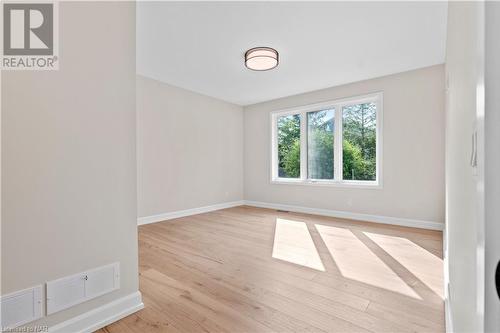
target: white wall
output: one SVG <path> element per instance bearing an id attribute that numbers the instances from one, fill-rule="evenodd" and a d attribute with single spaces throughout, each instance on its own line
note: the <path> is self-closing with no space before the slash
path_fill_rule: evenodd
<path id="1" fill-rule="evenodd" d="M 458 332 L 479 332 L 483 330 L 482 316 L 484 297 L 482 289 L 484 269 L 481 262 L 482 251 L 481 238 L 482 233 L 480 216 L 481 204 L 476 188 L 480 181 L 481 168 L 474 171 L 470 164 L 471 148 L 471 137 L 476 125 L 476 115 L 478 111 L 477 103 L 482 97 L 476 92 L 481 75 L 481 32 L 485 23 L 480 19 L 485 5 L 479 2 L 449 2 L 446 66 L 446 75 L 448 82 L 446 121 L 446 210 L 447 214 L 446 225 L 446 248 L 450 289 L 449 301 L 453 324 L 453 331 Z M 479 158 L 480 167 L 482 163 L 480 153 Z"/>
<path id="2" fill-rule="evenodd" d="M 138 266 L 136 214 L 135 89 L 135 2 L 61 2 L 59 7 L 60 67 L 59 71 L 6 71 L 2 73 L 2 268 L 1 284 L 3 294 L 8 293 L 95 267 L 118 261 L 121 265 L 121 288 L 117 291 L 42 319 L 36 324 L 52 325 L 138 290 Z"/>
<path id="3" fill-rule="evenodd" d="M 246 200 L 293 205 L 334 210 L 437 222 L 444 223 L 444 73 L 442 65 L 432 67 L 307 93 L 245 107 L 245 179 L 244 184 Z M 383 189 L 365 189 L 294 185 L 270 184 L 270 111 L 340 98 L 371 93 L 383 90 L 384 95 L 383 122 Z"/>
<path id="4" fill-rule="evenodd" d="M 239 106 L 169 85 L 141 76 L 137 76 L 137 104 L 138 122 L 137 133 L 138 155 L 138 216 L 143 217 L 234 201 L 243 200 L 243 111 Z"/>
<path id="5" fill-rule="evenodd" d="M 485 168 L 486 242 L 485 265 L 486 269 L 485 276 L 485 331 L 490 332 L 500 331 L 500 301 L 494 285 L 495 269 L 500 259 L 500 204 L 500 151 L 499 146 L 500 138 L 500 40 L 497 35 L 500 30 L 500 2 L 486 2 L 486 25 L 485 29 L 486 39 L 486 69 L 485 73 L 486 99 L 485 121 L 486 161 Z"/>

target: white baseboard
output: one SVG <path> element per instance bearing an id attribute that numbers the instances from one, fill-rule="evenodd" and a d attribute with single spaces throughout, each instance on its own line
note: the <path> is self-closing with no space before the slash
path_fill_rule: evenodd
<path id="1" fill-rule="evenodd" d="M 448 247 L 448 235 L 446 227 L 446 223 L 443 232 L 443 251 L 444 279 L 443 284 L 444 282 L 444 295 L 445 317 L 445 331 L 448 333 L 453 333 L 453 323 L 451 303 L 451 286 L 449 278 L 449 269 L 448 250 L 447 245 Z"/>
<path id="2" fill-rule="evenodd" d="M 445 328 L 447 333 L 453 333 L 453 323 L 452 318 L 451 305 L 449 299 L 449 297 L 445 298 Z"/>
<path id="3" fill-rule="evenodd" d="M 365 214 L 341 211 L 304 207 L 300 206 L 261 202 L 245 200 L 237 201 L 218 204 L 196 208 L 186 210 L 170 212 L 151 216 L 142 217 L 138 218 L 138 225 L 154 223 L 177 218 L 189 216 L 242 205 L 246 205 L 256 207 L 282 210 L 333 217 L 371 222 L 394 225 L 434 230 L 443 230 L 445 224 L 439 222 L 400 218 Z"/>
<path id="4" fill-rule="evenodd" d="M 363 221 L 402 226 L 411 227 L 434 230 L 443 230 L 444 226 L 444 223 L 437 222 L 411 219 L 382 216 L 357 213 L 342 211 L 329 210 L 325 209 L 313 208 L 282 204 L 251 201 L 245 200 L 244 204 L 249 206 L 282 210 L 294 212 L 318 215 Z"/>
<path id="5" fill-rule="evenodd" d="M 240 206 L 244 204 L 243 200 L 239 201 L 229 202 L 206 206 L 184 210 L 171 212 L 155 215 L 137 218 L 138 225 L 149 224 L 177 218 L 194 215 L 232 207 Z"/>
<path id="6" fill-rule="evenodd" d="M 63 322 L 49 328 L 49 333 L 82 333 L 93 332 L 105 326 L 144 308 L 141 293 L 138 291 L 123 297 L 99 307 Z"/>

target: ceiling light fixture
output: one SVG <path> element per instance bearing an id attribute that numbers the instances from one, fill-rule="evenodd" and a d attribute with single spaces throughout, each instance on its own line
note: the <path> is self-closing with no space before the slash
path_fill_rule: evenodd
<path id="1" fill-rule="evenodd" d="M 246 51 L 245 56 L 245 66 L 251 70 L 260 71 L 264 71 L 272 69 L 278 66 L 279 61 L 279 57 L 278 53 L 275 49 L 268 47 L 256 47 Z"/>

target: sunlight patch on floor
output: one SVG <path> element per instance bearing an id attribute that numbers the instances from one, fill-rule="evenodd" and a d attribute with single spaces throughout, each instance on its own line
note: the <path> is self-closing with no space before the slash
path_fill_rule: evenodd
<path id="1" fill-rule="evenodd" d="M 339 269 L 342 275 L 347 278 L 395 292 L 417 299 L 422 299 L 404 281 L 379 258 L 361 241 L 348 229 L 315 224 L 315 226 Z"/>
<path id="2" fill-rule="evenodd" d="M 325 269 L 313 241 L 306 224 L 302 222 L 276 218 L 276 225 L 272 256 L 273 258 L 282 260 L 321 271 L 325 271 Z"/>
<path id="3" fill-rule="evenodd" d="M 405 238 L 364 232 L 365 235 L 373 241 L 396 260 L 409 271 L 419 279 L 437 295 L 444 300 L 443 273 L 443 260 L 409 240 Z"/>

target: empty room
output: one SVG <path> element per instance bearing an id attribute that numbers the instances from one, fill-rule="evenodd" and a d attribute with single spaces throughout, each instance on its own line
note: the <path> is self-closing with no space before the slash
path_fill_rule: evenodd
<path id="1" fill-rule="evenodd" d="M 2 332 L 103 333 L 207 332 L 242 333 L 293 332 L 500 332 L 500 38 L 500 3 L 491 1 L 327 1 L 319 2 L 253 1 L 18 1 L 1 1 L 1 258 L 0 323 Z"/>

